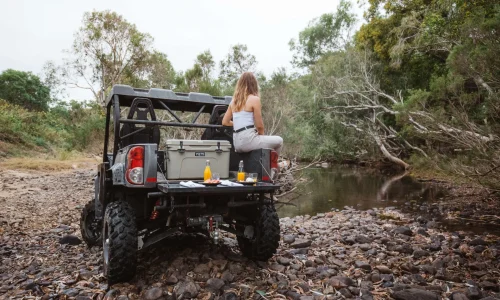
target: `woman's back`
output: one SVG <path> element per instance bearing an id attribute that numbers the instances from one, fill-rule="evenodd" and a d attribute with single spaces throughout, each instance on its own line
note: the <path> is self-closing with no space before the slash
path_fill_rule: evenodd
<path id="1" fill-rule="evenodd" d="M 233 112 L 233 121 L 234 125 L 233 126 L 234 130 L 237 130 L 244 127 L 254 125 L 254 116 L 253 112 L 245 111 L 246 110 L 242 110 L 238 112 Z"/>

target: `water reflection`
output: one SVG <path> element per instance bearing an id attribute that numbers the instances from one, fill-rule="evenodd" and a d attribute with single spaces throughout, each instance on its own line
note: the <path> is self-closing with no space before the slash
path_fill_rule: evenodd
<path id="1" fill-rule="evenodd" d="M 304 178 L 307 182 L 299 184 L 295 192 L 280 199 L 280 201 L 288 202 L 294 205 L 285 205 L 277 204 L 279 217 L 290 217 L 307 214 L 312 215 L 322 212 L 327 212 L 334 208 L 341 209 L 345 206 L 351 206 L 355 208 L 364 210 L 376 207 L 399 206 L 407 202 L 418 204 L 429 201 L 433 201 L 443 196 L 442 192 L 430 185 L 416 181 L 406 174 L 389 177 L 373 172 L 369 172 L 365 169 L 336 166 L 328 169 L 316 168 L 305 169 L 298 175 Z"/>

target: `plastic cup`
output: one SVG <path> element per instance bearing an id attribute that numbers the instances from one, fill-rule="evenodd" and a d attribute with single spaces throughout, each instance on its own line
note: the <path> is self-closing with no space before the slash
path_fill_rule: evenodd
<path id="1" fill-rule="evenodd" d="M 252 179 L 247 181 L 250 181 L 257 182 L 258 176 L 258 174 L 256 173 L 248 173 L 247 178 L 248 178 Z"/>
<path id="2" fill-rule="evenodd" d="M 212 173 L 211 178 L 213 180 L 220 180 L 220 174 L 218 173 Z"/>

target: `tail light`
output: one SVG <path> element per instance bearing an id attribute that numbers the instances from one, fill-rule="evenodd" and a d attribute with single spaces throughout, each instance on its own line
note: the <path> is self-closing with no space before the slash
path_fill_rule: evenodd
<path id="1" fill-rule="evenodd" d="M 263 176 L 262 180 L 265 181 L 273 181 L 277 178 L 278 172 L 279 174 L 278 159 L 279 157 L 277 152 L 273 150 L 271 150 L 270 157 L 270 165 L 271 175 L 270 179 L 268 176 Z"/>
<path id="2" fill-rule="evenodd" d="M 130 149 L 127 156 L 127 164 L 126 177 L 127 181 L 131 184 L 140 185 L 144 184 L 144 146 L 135 146 Z"/>

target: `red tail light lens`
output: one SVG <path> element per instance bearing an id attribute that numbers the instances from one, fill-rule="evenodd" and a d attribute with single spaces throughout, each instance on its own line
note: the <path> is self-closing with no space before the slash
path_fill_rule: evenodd
<path id="1" fill-rule="evenodd" d="M 141 185 L 144 184 L 144 146 L 135 146 L 129 150 L 127 157 L 127 163 L 126 178 L 129 183 L 137 185 Z"/>
<path id="2" fill-rule="evenodd" d="M 278 159 L 279 159 L 277 151 L 271 150 L 270 161 L 271 159 L 270 166 L 272 168 L 278 169 Z"/>

